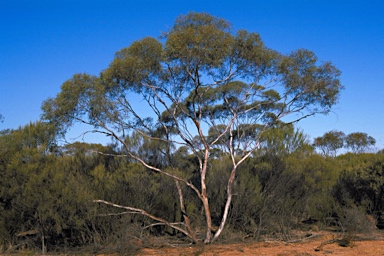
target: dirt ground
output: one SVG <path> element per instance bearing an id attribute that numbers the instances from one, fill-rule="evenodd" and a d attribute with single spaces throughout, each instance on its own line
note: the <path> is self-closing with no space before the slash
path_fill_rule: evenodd
<path id="1" fill-rule="evenodd" d="M 296 242 L 290 242 L 290 243 L 274 241 L 270 241 L 254 243 L 228 244 L 224 245 L 217 244 L 201 246 L 180 246 L 174 247 L 170 246 L 156 249 L 141 249 L 138 253 L 138 255 L 178 255 L 182 256 L 193 255 L 208 256 L 221 255 L 225 256 L 236 255 L 273 255 L 277 256 L 290 255 L 304 256 L 317 255 L 335 255 L 358 256 L 366 256 L 371 255 L 375 256 L 384 255 L 384 238 L 382 234 L 368 240 L 364 240 L 367 238 L 358 238 L 349 245 L 344 247 L 340 245 L 333 235 L 329 234 L 319 234 L 313 238 L 306 239 Z"/>
<path id="2" fill-rule="evenodd" d="M 325 232 L 318 232 L 294 241 L 289 242 L 275 241 L 254 242 L 250 241 L 245 241 L 241 243 L 202 245 L 172 245 L 168 243 L 161 244 L 157 244 L 156 248 L 143 248 L 139 249 L 139 245 L 133 248 L 126 248 L 119 253 L 113 252 L 107 252 L 91 253 L 87 252 L 67 254 L 51 254 L 54 255 L 60 255 L 64 256 L 69 255 L 105 256 L 136 255 L 146 256 L 154 255 L 187 256 L 235 256 L 239 255 L 250 256 L 254 255 L 269 256 L 286 256 L 290 255 L 299 256 L 343 255 L 348 256 L 384 256 L 384 234 L 382 231 L 368 236 L 357 235 L 355 239 L 351 243 L 346 246 L 335 233 Z M 40 255 L 35 253 L 3 254 L 0 253 L 0 256 L 6 255 L 11 256 Z"/>

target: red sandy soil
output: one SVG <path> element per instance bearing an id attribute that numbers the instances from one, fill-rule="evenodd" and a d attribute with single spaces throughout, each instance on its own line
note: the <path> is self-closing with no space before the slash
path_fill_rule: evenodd
<path id="1" fill-rule="evenodd" d="M 290 243 L 274 241 L 236 244 L 222 244 L 186 246 L 180 246 L 176 247 L 166 246 L 161 248 L 151 249 L 145 248 L 137 252 L 137 255 L 182 255 L 187 256 L 191 255 L 210 256 L 221 255 L 225 256 L 236 255 L 273 255 L 277 256 L 290 255 L 304 256 L 317 255 L 334 255 L 357 256 L 366 256 L 371 255 L 375 256 L 384 255 L 384 238 L 382 234 L 369 238 L 375 240 L 367 240 L 357 241 L 363 238 L 358 238 L 349 245 L 345 247 L 339 245 L 334 236 L 328 233 L 324 233 L 314 237 L 296 242 L 290 242 Z"/>
<path id="2" fill-rule="evenodd" d="M 301 256 L 343 255 L 348 256 L 384 256 L 384 232 L 376 232 L 368 237 L 359 235 L 347 246 L 340 246 L 340 238 L 333 233 L 329 232 L 319 232 L 307 237 L 290 242 L 274 241 L 267 241 L 261 242 L 245 241 L 242 243 L 222 244 L 202 245 L 172 245 L 165 243 L 162 245 L 157 244 L 157 248 L 138 248 L 142 246 L 139 242 L 135 248 L 131 248 L 132 251 L 127 248 L 123 252 L 117 253 L 94 253 L 68 254 L 71 255 L 87 255 L 108 256 L 131 255 L 138 255 L 145 256 L 149 255 L 192 256 L 235 256 L 239 255 L 250 256 L 254 255 L 267 256 L 286 256 L 290 255 Z M 40 255 L 35 253 L 3 254 L 0 253 L 0 256 L 5 255 L 13 256 L 30 255 Z M 52 254 L 56 256 L 61 254 Z"/>

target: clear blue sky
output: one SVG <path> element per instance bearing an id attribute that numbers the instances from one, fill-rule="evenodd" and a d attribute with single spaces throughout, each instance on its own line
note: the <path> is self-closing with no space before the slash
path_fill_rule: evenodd
<path id="1" fill-rule="evenodd" d="M 314 51 L 320 60 L 330 61 L 342 71 L 341 81 L 345 86 L 339 103 L 328 116 L 318 116 L 304 120 L 298 124 L 305 132 L 313 138 L 335 129 L 348 133 L 359 131 L 368 133 L 376 139 L 378 148 L 384 148 L 384 1 L 380 0 L 305 0 L 255 0 L 251 1 L 207 0 L 135 0 L 87 0 L 49 0 L 45 1 L 35 0 L 0 0 L 0 113 L 6 118 L 0 125 L 0 129 L 15 128 L 39 119 L 41 103 L 49 97 L 54 97 L 59 91 L 62 83 L 76 73 L 85 72 L 96 75 L 108 66 L 115 52 L 146 36 L 156 37 L 171 27 L 176 17 L 191 11 L 203 11 L 230 21 L 236 29 L 245 29 L 259 33 L 267 46 L 284 53 L 288 53 L 299 48 L 304 48 Z"/>

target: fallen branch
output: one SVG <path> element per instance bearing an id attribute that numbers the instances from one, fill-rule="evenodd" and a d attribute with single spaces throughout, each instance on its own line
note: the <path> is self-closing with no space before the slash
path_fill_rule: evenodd
<path id="1" fill-rule="evenodd" d="M 350 245 L 351 239 L 351 237 L 347 236 L 339 235 L 337 236 L 333 235 L 331 239 L 327 239 L 327 240 L 321 242 L 321 244 L 317 247 L 313 249 L 316 251 L 322 251 L 324 246 L 330 244 L 338 242 L 340 246 L 345 246 Z M 341 242 L 343 243 L 340 243 Z"/>
<path id="2" fill-rule="evenodd" d="M 127 214 L 137 214 L 137 212 L 129 211 L 125 211 L 127 212 L 113 213 L 101 214 L 97 214 L 97 216 L 104 216 L 102 217 L 109 216 L 117 216 Z"/>
<path id="3" fill-rule="evenodd" d="M 314 234 L 303 238 L 291 240 L 290 240 L 285 243 L 295 243 L 311 239 L 318 237 L 323 236 L 323 234 Z"/>
<path id="4" fill-rule="evenodd" d="M 142 228 L 145 229 L 156 226 L 163 225 L 167 225 L 164 223 L 155 223 L 148 225 Z M 177 225 L 181 225 L 186 226 L 185 223 L 181 222 L 176 222 L 178 223 L 172 223 L 170 224 Z"/>
<path id="5" fill-rule="evenodd" d="M 17 237 L 21 237 L 25 236 L 38 234 L 39 231 L 36 229 L 32 230 L 30 230 L 22 232 L 16 234 Z"/>
<path id="6" fill-rule="evenodd" d="M 157 217 L 149 213 L 142 209 L 126 206 L 119 205 L 114 203 L 103 200 L 93 200 L 93 202 L 98 203 L 100 203 L 112 206 L 118 208 L 125 209 L 132 212 L 134 214 L 141 214 L 148 217 L 149 218 L 172 228 L 181 232 L 194 241 L 195 241 L 192 236 L 189 232 L 175 225 L 175 223 L 171 223 L 159 217 Z"/>

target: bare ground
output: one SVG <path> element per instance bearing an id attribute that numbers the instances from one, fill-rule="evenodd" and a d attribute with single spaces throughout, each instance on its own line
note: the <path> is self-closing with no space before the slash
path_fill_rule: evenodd
<path id="1" fill-rule="evenodd" d="M 348 244 L 345 244 L 332 233 L 319 233 L 309 238 L 294 242 L 286 242 L 272 241 L 232 244 L 223 244 L 184 246 L 166 246 L 161 248 L 151 249 L 146 248 L 136 251 L 137 255 L 195 255 L 208 256 L 221 255 L 225 256 L 236 255 L 274 255 L 278 256 L 289 255 L 305 256 L 316 255 L 335 255 L 358 256 L 364 256 L 371 255 L 375 256 L 384 255 L 384 236 L 376 233 L 374 237 L 365 238 L 367 237 L 357 236 L 355 240 Z"/>
<path id="2" fill-rule="evenodd" d="M 88 256 L 92 255 L 105 256 L 134 255 L 138 255 L 145 256 L 149 255 L 202 256 L 214 256 L 218 255 L 223 256 L 242 255 L 246 256 L 251 255 L 285 256 L 289 255 L 302 256 L 340 255 L 351 256 L 384 256 L 384 231 L 378 231 L 368 235 L 356 235 L 352 241 L 345 243 L 340 235 L 335 233 L 323 231 L 305 235 L 300 239 L 285 242 L 274 240 L 265 241 L 261 242 L 247 241 L 240 243 L 201 245 L 170 244 L 168 240 L 157 241 L 156 248 L 142 248 L 143 245 L 139 242 L 136 246 L 130 246 L 123 249 L 118 253 L 104 250 L 92 253 L 84 251 L 80 253 L 62 254 L 51 254 L 60 256 L 71 255 L 79 255 Z M 37 253 L 24 253 L 0 254 L 0 256 L 5 255 L 17 256 L 26 255 L 40 255 Z"/>

